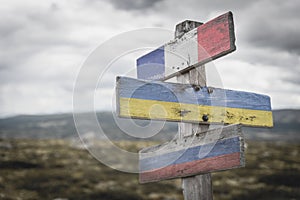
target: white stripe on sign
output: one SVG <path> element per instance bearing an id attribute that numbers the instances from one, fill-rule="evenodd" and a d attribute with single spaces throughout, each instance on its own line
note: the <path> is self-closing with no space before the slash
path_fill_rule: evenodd
<path id="1" fill-rule="evenodd" d="M 190 65 L 198 62 L 198 53 L 197 32 L 197 28 L 196 28 L 186 34 L 175 42 L 174 41 L 169 43 L 164 46 L 165 60 L 165 70 L 179 71 L 190 66 Z"/>

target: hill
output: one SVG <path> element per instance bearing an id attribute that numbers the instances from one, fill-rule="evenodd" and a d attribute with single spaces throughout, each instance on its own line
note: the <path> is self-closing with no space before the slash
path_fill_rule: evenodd
<path id="1" fill-rule="evenodd" d="M 45 139 L 54 139 L 77 138 L 77 133 L 72 114 L 54 114 L 52 115 L 22 115 L 8 118 L 0 119 L 0 138 L 22 138 Z M 276 110 L 273 112 L 274 122 L 274 127 L 270 129 L 260 128 L 251 128 L 245 127 L 244 131 L 246 138 L 253 140 L 261 140 L 300 141 L 300 110 Z M 108 137 L 113 140 L 144 140 L 127 135 L 124 130 L 128 132 L 134 131 L 133 124 L 121 119 L 116 123 L 112 113 L 106 112 L 98 112 L 96 114 L 99 124 L 107 136 Z M 168 140 L 176 135 L 177 129 L 177 123 L 167 122 L 159 133 L 150 139 L 155 140 Z M 150 121 L 140 120 L 133 120 L 135 124 L 142 127 L 148 125 Z M 97 131 L 87 129 L 84 134 L 88 137 L 94 137 Z M 123 125 L 121 130 L 118 125 Z M 86 113 L 83 113 L 83 120 Z M 88 118 L 86 118 L 86 123 L 88 123 Z"/>

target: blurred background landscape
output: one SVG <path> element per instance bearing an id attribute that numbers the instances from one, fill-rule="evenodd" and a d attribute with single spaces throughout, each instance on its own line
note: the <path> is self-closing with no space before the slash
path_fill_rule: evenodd
<path id="1" fill-rule="evenodd" d="M 0 199 L 12 200 L 23 199 L 61 199 L 109 199 L 113 200 L 130 199 L 169 200 L 183 199 L 180 179 L 142 185 L 138 183 L 138 175 L 117 171 L 102 164 L 93 157 L 82 145 L 77 134 L 73 119 L 72 114 L 57 114 L 55 115 L 24 115 L 0 119 Z M 215 199 L 268 199 L 272 200 L 293 199 L 300 199 L 299 185 L 300 171 L 300 110 L 275 110 L 273 115 L 275 125 L 273 129 L 263 129 L 243 128 L 246 139 L 246 167 L 223 172 L 213 173 L 213 187 Z M 99 123 L 109 138 L 117 145 L 131 152 L 138 152 L 141 148 L 167 141 L 175 136 L 177 129 L 177 123 L 167 123 L 161 131 L 150 140 L 134 139 L 118 128 L 110 112 L 98 112 L 97 116 Z M 96 139 L 92 131 L 87 130 L 86 135 L 80 136 L 95 142 Z M 147 121 L 135 120 L 139 125 L 146 125 Z"/>

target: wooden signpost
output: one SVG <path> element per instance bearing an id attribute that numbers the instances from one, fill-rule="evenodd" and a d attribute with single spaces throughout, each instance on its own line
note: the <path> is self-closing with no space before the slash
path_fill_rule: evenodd
<path id="1" fill-rule="evenodd" d="M 272 127 L 273 123 L 270 98 L 264 95 L 246 92 L 206 87 L 205 63 L 225 55 L 236 50 L 232 12 L 228 12 L 204 24 L 199 22 L 185 21 L 177 25 L 174 40 L 137 59 L 137 79 L 122 77 L 117 77 L 116 95 L 117 105 L 117 112 L 120 117 L 144 119 L 174 121 L 178 122 L 178 134 L 176 139 L 167 143 L 142 149 L 139 153 L 140 157 L 140 183 L 153 182 L 181 177 L 184 197 L 186 199 L 212 199 L 212 183 L 210 173 L 244 166 L 244 139 L 241 130 L 241 125 L 257 127 Z M 177 83 L 161 82 L 176 76 Z M 220 124 L 219 128 L 209 130 L 209 124 Z"/>

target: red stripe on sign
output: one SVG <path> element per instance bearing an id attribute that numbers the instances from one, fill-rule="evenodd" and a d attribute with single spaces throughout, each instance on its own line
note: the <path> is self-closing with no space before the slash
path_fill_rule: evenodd
<path id="1" fill-rule="evenodd" d="M 235 45 L 235 41 L 233 21 L 232 12 L 227 13 L 222 15 L 198 27 L 198 56 L 199 62 L 203 62 L 205 60 L 212 59 L 212 60 L 224 55 L 228 54 L 236 49 Z"/>
<path id="2" fill-rule="evenodd" d="M 173 165 L 158 169 L 144 172 L 139 174 L 139 179 L 141 183 L 153 182 L 163 180 L 175 178 L 180 177 L 185 177 L 209 172 L 220 171 L 237 167 L 244 165 L 240 158 L 240 154 L 238 151 L 237 153 L 229 154 L 206 159 L 189 162 L 180 164 Z"/>

